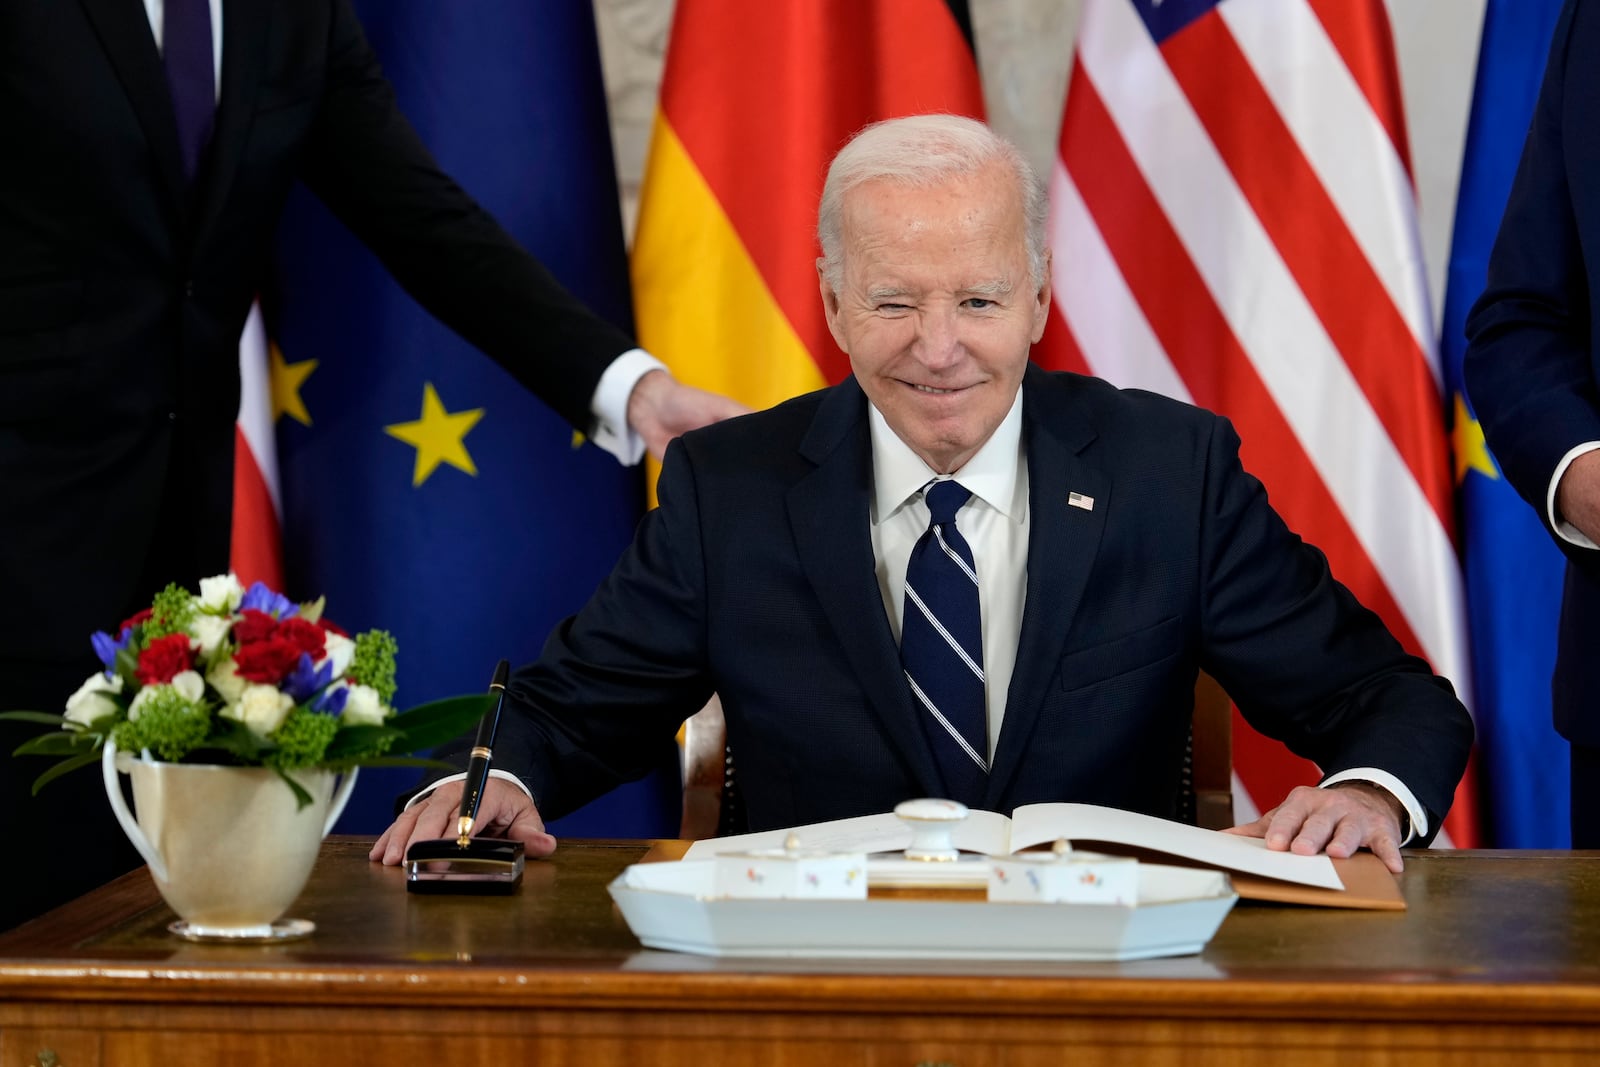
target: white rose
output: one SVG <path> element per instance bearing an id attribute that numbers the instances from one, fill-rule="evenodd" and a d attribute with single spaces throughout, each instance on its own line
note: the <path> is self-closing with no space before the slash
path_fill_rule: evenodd
<path id="1" fill-rule="evenodd" d="M 355 645 L 353 640 L 330 631 L 325 636 L 323 652 L 325 657 L 332 665 L 332 679 L 336 680 L 343 677 L 353 657 Z"/>
<path id="2" fill-rule="evenodd" d="M 208 673 L 206 679 L 229 704 L 237 703 L 249 682 L 237 675 L 237 663 L 230 657 L 215 665 Z"/>
<path id="3" fill-rule="evenodd" d="M 64 716 L 71 722 L 86 726 L 106 715 L 117 712 L 118 706 L 105 694 L 122 692 L 123 681 L 120 675 L 108 679 L 103 672 L 97 672 L 88 678 L 66 702 Z"/>
<path id="4" fill-rule="evenodd" d="M 294 705 L 293 699 L 272 685 L 251 684 L 245 688 L 237 703 L 230 703 L 221 712 L 222 716 L 242 722 L 259 736 L 265 737 L 280 726 Z"/>
<path id="5" fill-rule="evenodd" d="M 231 629 L 234 620 L 230 617 L 220 617 L 215 615 L 197 614 L 190 622 L 187 631 L 198 645 L 199 652 L 206 657 L 212 655 Z"/>
<path id="6" fill-rule="evenodd" d="M 182 671 L 175 675 L 170 684 L 185 700 L 192 704 L 198 704 L 203 696 L 205 682 L 198 673 L 192 669 Z"/>
<path id="7" fill-rule="evenodd" d="M 349 687 L 349 695 L 341 715 L 341 721 L 347 725 L 380 725 L 386 720 L 391 711 L 383 704 L 376 690 L 368 686 L 357 684 Z"/>
<path id="8" fill-rule="evenodd" d="M 199 604 L 204 609 L 231 612 L 236 610 L 243 597 L 244 590 L 236 576 L 230 573 L 200 580 Z"/>

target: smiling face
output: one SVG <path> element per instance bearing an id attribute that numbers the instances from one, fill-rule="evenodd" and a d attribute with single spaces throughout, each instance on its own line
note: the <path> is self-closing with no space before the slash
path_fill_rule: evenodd
<path id="1" fill-rule="evenodd" d="M 1009 411 L 1021 382 L 1030 348 L 1044 330 L 1049 302 L 1048 265 L 1037 283 L 1030 277 L 1022 202 L 1013 174 L 999 162 L 972 174 L 955 176 L 929 189 L 884 180 L 870 181 L 847 192 L 841 213 L 841 281 L 836 291 L 822 275 L 822 295 L 831 332 L 849 359 L 860 385 L 897 435 L 937 473 L 954 473 L 982 447 Z"/>

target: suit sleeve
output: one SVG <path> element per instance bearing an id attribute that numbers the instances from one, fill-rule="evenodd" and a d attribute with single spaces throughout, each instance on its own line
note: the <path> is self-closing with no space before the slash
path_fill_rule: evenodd
<path id="1" fill-rule="evenodd" d="M 1208 445 L 1200 540 L 1202 641 L 1201 666 L 1223 685 L 1252 726 L 1317 764 L 1324 776 L 1356 767 L 1381 768 L 1402 780 L 1428 812 L 1430 831 L 1437 832 L 1464 771 L 1473 736 L 1472 721 L 1445 680 L 1435 675 L 1423 661 L 1407 654 L 1379 619 L 1333 578 L 1324 555 L 1291 532 L 1269 504 L 1264 487 L 1239 464 L 1238 438 L 1226 420 L 1218 418 Z"/>
<path id="2" fill-rule="evenodd" d="M 581 431 L 591 428 L 590 401 L 605 367 L 635 344 L 628 335 L 591 313 L 569 293 L 438 166 L 400 110 L 347 0 L 335 0 L 324 94 L 298 172 L 309 188 L 379 257 L 400 285 L 433 315 L 506 368 L 521 383 Z"/>
<path id="3" fill-rule="evenodd" d="M 1468 315 L 1464 370 L 1468 392 L 1489 444 L 1507 479 L 1549 525 L 1546 503 L 1550 480 L 1561 458 L 1576 445 L 1600 439 L 1600 406 L 1589 343 L 1591 308 L 1563 146 L 1564 99 L 1568 56 L 1573 50 L 1574 26 L 1580 17 L 1577 5 L 1569 2 L 1559 20 L 1535 113 L 1488 266 L 1487 288 Z M 1557 537 L 1556 542 L 1568 555 L 1600 572 L 1596 554 Z"/>
<path id="4" fill-rule="evenodd" d="M 623 782 L 639 778 L 655 765 L 663 743 L 670 742 L 682 721 L 704 705 L 714 691 L 707 667 L 705 572 L 694 474 L 681 439 L 668 448 L 658 488 L 660 506 L 646 515 L 631 546 L 582 610 L 553 630 L 538 661 L 516 671 L 507 690 L 512 699 L 496 750 L 496 766 L 518 775 L 530 789 L 546 819 L 560 817 Z"/>

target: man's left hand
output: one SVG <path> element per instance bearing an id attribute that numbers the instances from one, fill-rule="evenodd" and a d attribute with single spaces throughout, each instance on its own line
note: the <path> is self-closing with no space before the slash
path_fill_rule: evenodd
<path id="1" fill-rule="evenodd" d="M 667 446 L 674 437 L 701 426 L 749 412 L 748 408 L 724 396 L 684 385 L 667 373 L 658 369 L 641 376 L 630 394 L 627 406 L 627 422 L 643 439 L 650 454 L 659 460 L 663 457 Z"/>
<path id="2" fill-rule="evenodd" d="M 1269 849 L 1311 856 L 1324 851 L 1332 858 L 1347 858 L 1363 847 L 1370 849 L 1395 874 L 1404 870 L 1399 851 L 1401 836 L 1401 808 L 1398 800 L 1381 788 L 1368 782 L 1344 781 L 1327 788 L 1296 787 L 1282 803 L 1253 822 L 1236 826 L 1223 832 L 1264 838 Z"/>

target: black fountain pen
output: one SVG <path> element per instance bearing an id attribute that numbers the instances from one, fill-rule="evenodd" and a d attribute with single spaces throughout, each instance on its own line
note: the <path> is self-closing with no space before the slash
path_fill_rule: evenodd
<path id="1" fill-rule="evenodd" d="M 520 883 L 524 862 L 524 845 L 519 841 L 471 837 L 489 774 L 495 737 L 505 700 L 510 663 L 502 659 L 496 668 L 490 687 L 490 705 L 479 724 L 466 775 L 457 827 L 458 837 L 416 841 L 406 850 L 407 891 L 418 893 L 447 893 L 510 894 Z"/>
<path id="2" fill-rule="evenodd" d="M 493 703 L 480 721 L 466 774 L 457 828 L 458 832 L 457 845 L 463 849 L 468 847 L 483 793 L 488 781 L 492 757 L 492 750 L 506 694 L 506 685 L 510 669 L 508 660 L 501 659 L 497 665 L 488 690 Z"/>

